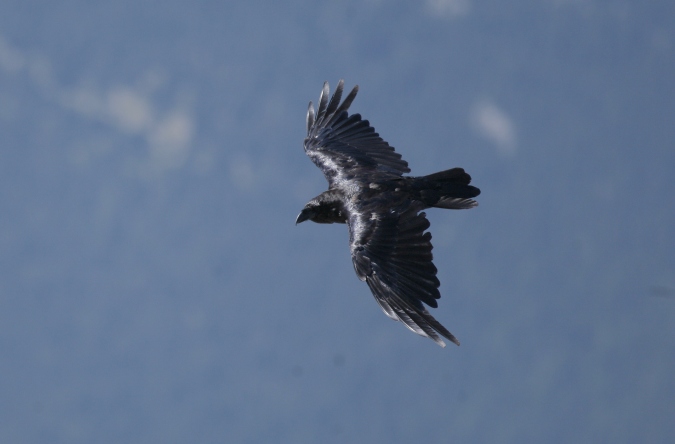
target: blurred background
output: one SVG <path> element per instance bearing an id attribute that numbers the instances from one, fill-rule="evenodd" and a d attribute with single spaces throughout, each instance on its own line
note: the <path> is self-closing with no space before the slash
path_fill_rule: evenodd
<path id="1" fill-rule="evenodd" d="M 0 27 L 0 442 L 10 443 L 435 442 L 562 442 L 675 442 L 675 5 L 672 1 L 527 0 L 317 1 L 73 1 L 3 0 Z M 482 191 L 479 208 L 469 211 L 428 210 L 443 298 L 433 315 L 462 341 L 442 349 L 386 318 L 352 268 L 345 225 L 293 224 L 304 203 L 327 188 L 322 174 L 302 152 L 307 102 L 317 100 L 325 79 L 334 87 L 340 77 L 362 88 L 351 110 L 362 114 L 409 163 L 415 176 L 461 165 Z"/>

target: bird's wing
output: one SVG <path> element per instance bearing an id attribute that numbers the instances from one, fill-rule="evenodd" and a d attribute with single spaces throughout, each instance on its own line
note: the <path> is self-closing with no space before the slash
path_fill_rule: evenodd
<path id="1" fill-rule="evenodd" d="M 430 225 L 423 212 L 418 214 L 421 207 L 417 202 L 413 202 L 401 211 L 394 210 L 386 213 L 360 213 L 352 211 L 349 218 L 350 246 L 353 263 L 358 277 L 367 283 L 380 307 L 390 318 L 400 321 L 417 334 L 428 337 L 444 347 L 441 335 L 459 346 L 459 341 L 427 311 L 422 302 L 435 308 L 440 295 L 438 289 L 440 282 L 436 276 L 437 270 L 432 261 L 431 233 L 425 231 Z"/>
<path id="2" fill-rule="evenodd" d="M 340 79 L 335 92 L 329 101 L 329 87 L 327 81 L 324 85 L 319 101 L 317 112 L 310 101 L 307 116 L 307 136 L 304 142 L 305 152 L 323 172 L 330 185 L 345 179 L 351 179 L 356 173 L 371 172 L 382 172 L 399 175 L 410 172 L 407 162 L 385 141 L 376 133 L 367 120 L 362 120 L 359 114 L 348 115 L 348 109 L 359 90 L 356 85 L 341 104 L 340 102 L 345 82 Z"/>

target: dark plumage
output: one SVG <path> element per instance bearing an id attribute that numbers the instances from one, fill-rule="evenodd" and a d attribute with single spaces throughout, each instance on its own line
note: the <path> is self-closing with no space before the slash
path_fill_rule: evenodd
<path id="1" fill-rule="evenodd" d="M 323 172 L 329 184 L 329 189 L 306 204 L 295 223 L 310 220 L 319 223 L 344 223 L 348 224 L 351 255 L 357 276 L 368 284 L 376 300 L 387 316 L 402 323 L 415 333 L 428 337 L 444 347 L 442 336 L 459 345 L 459 341 L 428 312 L 422 303 L 436 309 L 440 283 L 436 276 L 437 270 L 432 261 L 431 233 L 425 231 L 431 226 L 422 210 L 431 207 L 451 209 L 469 209 L 478 205 L 472 198 L 480 195 L 480 190 L 470 185 L 471 177 L 460 167 L 421 177 L 405 177 L 401 175 L 410 172 L 407 162 L 358 114 L 349 115 L 348 110 L 358 91 L 358 86 L 354 87 L 341 104 L 343 82 L 341 79 L 330 102 L 328 82 L 324 83 L 317 112 L 310 101 L 307 116 L 307 136 L 304 141 L 305 152 Z"/>

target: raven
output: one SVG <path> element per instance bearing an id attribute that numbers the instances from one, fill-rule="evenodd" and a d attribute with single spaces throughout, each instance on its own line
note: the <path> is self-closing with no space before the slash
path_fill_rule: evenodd
<path id="1" fill-rule="evenodd" d="M 407 162 L 358 114 L 349 115 L 348 110 L 358 91 L 357 85 L 340 104 L 345 82 L 341 79 L 330 101 L 328 81 L 324 83 L 316 113 L 311 101 L 307 113 L 307 136 L 304 140 L 304 151 L 321 170 L 329 183 L 329 189 L 308 202 L 297 217 L 296 224 L 309 220 L 318 223 L 347 223 L 352 260 L 358 278 L 366 282 L 377 302 L 388 317 L 401 322 L 414 333 L 433 339 L 439 346 L 446 347 L 441 335 L 459 346 L 459 341 L 429 313 L 422 303 L 435 308 L 440 297 L 437 269 L 432 262 L 431 233 L 425 232 L 430 225 L 423 210 L 430 207 L 450 209 L 469 209 L 478 205 L 472 198 L 480 195 L 480 189 L 470 185 L 471 177 L 460 167 L 421 177 L 407 177 L 402 174 L 410 172 Z"/>

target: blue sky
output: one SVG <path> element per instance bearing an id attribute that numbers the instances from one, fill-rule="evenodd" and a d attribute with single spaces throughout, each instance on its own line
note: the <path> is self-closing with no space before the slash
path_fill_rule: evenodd
<path id="1" fill-rule="evenodd" d="M 675 81 L 675 10 L 670 2 L 566 0 L 499 2 L 474 0 L 295 2 L 55 2 L 7 0 L 0 17 L 0 315 L 0 442 L 117 442 L 672 442 L 675 438 L 675 199 Z M 340 78 L 361 88 L 353 107 L 408 161 L 415 176 L 461 165 L 481 189 L 480 206 L 468 212 L 428 211 L 442 296 L 434 314 L 463 344 L 442 349 L 386 318 L 352 268 L 345 226 L 293 225 L 301 206 L 327 187 L 323 176 L 302 152 L 307 101 L 316 101 L 324 80 L 334 86 Z"/>

